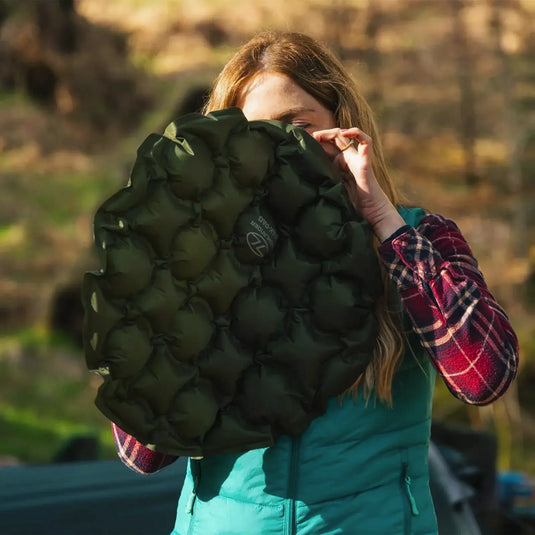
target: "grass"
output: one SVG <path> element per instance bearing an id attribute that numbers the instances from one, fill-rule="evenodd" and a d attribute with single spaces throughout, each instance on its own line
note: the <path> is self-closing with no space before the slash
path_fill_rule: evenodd
<path id="1" fill-rule="evenodd" d="M 25 174 L 24 180 L 10 181 L 3 184 L 2 191 L 5 196 L 15 199 L 24 198 L 23 214 L 37 216 L 46 224 L 50 223 L 59 226 L 68 227 L 81 214 L 90 213 L 106 192 L 110 191 L 113 187 L 117 188 L 118 182 L 117 171 L 104 169 L 83 171 L 67 170 L 47 172 L 36 172 L 31 170 Z"/>
<path id="2" fill-rule="evenodd" d="M 98 440 L 99 448 L 99 459 L 106 459 L 115 457 L 115 450 L 108 422 L 99 427 L 82 425 L 72 421 L 50 418 L 43 418 L 39 413 L 32 409 L 23 409 L 11 406 L 0 408 L 0 427 L 3 439 L 0 445 L 0 457 L 13 455 L 13 452 L 17 452 L 17 458 L 28 464 L 39 464 L 51 462 L 63 446 L 71 439 L 77 437 L 93 437 Z"/>
<path id="3" fill-rule="evenodd" d="M 39 463 L 50 462 L 68 439 L 78 436 L 97 437 L 99 444 L 99 458 L 109 458 L 114 456 L 114 448 L 108 420 L 95 408 L 93 401 L 97 386 L 83 366 L 83 355 L 57 336 L 42 328 L 30 328 L 8 335 L 0 335 L 0 374 L 3 386 L 0 395 L 0 456 L 15 456 L 21 461 L 27 463 Z"/>

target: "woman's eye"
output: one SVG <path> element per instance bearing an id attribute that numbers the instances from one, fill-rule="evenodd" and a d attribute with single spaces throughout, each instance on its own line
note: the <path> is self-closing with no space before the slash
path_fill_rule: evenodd
<path id="1" fill-rule="evenodd" d="M 309 123 L 302 121 L 292 121 L 292 125 L 300 128 L 305 129 L 311 126 L 310 123 Z"/>

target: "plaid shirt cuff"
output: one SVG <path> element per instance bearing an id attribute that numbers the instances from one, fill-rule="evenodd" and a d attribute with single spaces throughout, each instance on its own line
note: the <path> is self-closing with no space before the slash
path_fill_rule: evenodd
<path id="1" fill-rule="evenodd" d="M 399 286 L 413 286 L 431 280 L 436 277 L 443 263 L 443 258 L 428 239 L 412 227 L 406 226 L 389 238 L 382 243 L 379 248 L 380 255 L 393 281 Z"/>
<path id="2" fill-rule="evenodd" d="M 136 472 L 146 475 L 155 473 L 174 462 L 178 457 L 157 452 L 150 449 L 139 442 L 133 437 L 121 429 L 112 422 L 111 424 L 113 436 L 118 456 L 127 467 Z"/>

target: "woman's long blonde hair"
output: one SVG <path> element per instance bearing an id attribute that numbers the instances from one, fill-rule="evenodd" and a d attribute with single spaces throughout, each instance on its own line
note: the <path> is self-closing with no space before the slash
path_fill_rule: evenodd
<path id="1" fill-rule="evenodd" d="M 270 72 L 286 75 L 333 113 L 338 127 L 345 128 L 358 126 L 373 139 L 373 155 L 372 164 L 376 179 L 393 204 L 402 204 L 402 196 L 389 176 L 372 111 L 351 77 L 342 64 L 327 48 L 308 36 L 300 33 L 270 31 L 259 34 L 244 45 L 229 61 L 216 79 L 210 96 L 204 108 L 204 113 L 237 105 L 244 90 L 251 80 L 260 72 Z M 379 399 L 389 404 L 392 400 L 391 391 L 394 372 L 403 353 L 404 341 L 399 322 L 399 312 L 391 309 L 391 285 L 383 271 L 385 292 L 377 304 L 377 315 L 379 323 L 379 335 L 373 358 L 365 372 L 349 390 L 355 395 L 358 387 L 362 386 L 366 399 L 374 391 Z"/>

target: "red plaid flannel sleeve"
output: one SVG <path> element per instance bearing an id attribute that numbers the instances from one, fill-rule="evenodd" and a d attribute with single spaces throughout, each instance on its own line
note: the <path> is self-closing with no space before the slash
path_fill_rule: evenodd
<path id="1" fill-rule="evenodd" d="M 135 471 L 142 474 L 152 474 L 173 463 L 178 457 L 156 452 L 144 446 L 133 437 L 122 430 L 112 422 L 111 426 L 117 453 L 120 459 L 126 466 Z"/>
<path id="2" fill-rule="evenodd" d="M 518 342 L 508 318 L 489 291 L 470 248 L 454 222 L 437 215 L 426 215 L 417 228 L 406 227 L 381 244 L 379 251 L 383 262 L 398 288 L 403 305 L 422 344 L 427 350 L 435 367 L 454 396 L 467 403 L 481 405 L 491 403 L 505 392 L 516 374 L 518 363 Z"/>

